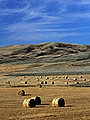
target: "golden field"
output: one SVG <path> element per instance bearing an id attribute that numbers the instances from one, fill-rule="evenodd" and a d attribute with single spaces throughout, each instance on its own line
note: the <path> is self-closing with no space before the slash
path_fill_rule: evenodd
<path id="1" fill-rule="evenodd" d="M 88 81 L 83 81 L 83 78 L 86 78 L 89 80 L 90 75 L 88 74 L 82 76 L 84 77 L 82 78 L 79 78 L 80 75 L 69 75 L 68 78 L 69 76 L 68 80 L 64 78 L 67 75 L 51 76 L 47 76 L 49 79 L 46 79 L 46 76 L 43 76 L 42 75 L 42 79 L 40 76 L 17 76 L 19 77 L 11 76 L 3 76 L 2 74 L 1 78 L 4 79 L 0 81 L 0 119 L 3 120 L 49 120 L 90 120 L 90 87 L 77 87 L 63 86 L 67 80 L 69 84 L 75 84 L 75 80 L 74 82 L 73 78 L 77 77 L 79 82 L 86 82 Z M 33 97 L 34 96 L 40 96 L 42 101 L 42 105 L 38 105 L 34 108 L 25 108 L 23 107 L 23 103 L 24 99 Z M 54 107 L 52 106 L 52 102 L 53 98 L 64 98 L 65 102 L 65 107 Z M 28 85 L 37 85 L 37 83 L 41 81 L 47 81 L 47 85 L 42 85 L 42 88 L 36 87 L 38 86 L 32 87 L 28 87 Z M 21 78 L 24 82 L 24 80 L 29 79 L 28 82 L 28 84 L 23 87 L 22 86 L 20 82 Z M 25 90 L 26 94 L 25 96 L 18 96 L 18 91 L 20 91 L 21 90 Z M 10 80 L 10 85 L 8 85 L 4 82 L 8 80 Z M 51 85 L 51 81 L 53 81 L 56 83 L 53 85 Z M 39 78 L 39 81 L 38 80 L 37 82 L 37 77 Z M 58 85 L 62 85 L 63 87 L 58 86 Z"/>

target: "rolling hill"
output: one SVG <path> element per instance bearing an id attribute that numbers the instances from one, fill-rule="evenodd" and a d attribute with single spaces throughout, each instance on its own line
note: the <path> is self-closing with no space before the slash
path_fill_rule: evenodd
<path id="1" fill-rule="evenodd" d="M 43 43 L 35 45 L 29 44 L 31 45 L 14 45 L 2 47 L 0 47 L 0 64 L 9 65 L 22 65 L 27 64 L 27 68 L 25 69 L 26 71 L 37 72 L 41 72 L 45 71 L 50 72 L 54 71 L 59 72 L 61 71 L 65 72 L 70 71 L 89 72 L 90 66 L 90 45 L 84 45 L 74 44 L 70 44 L 58 42 L 54 43 Z"/>

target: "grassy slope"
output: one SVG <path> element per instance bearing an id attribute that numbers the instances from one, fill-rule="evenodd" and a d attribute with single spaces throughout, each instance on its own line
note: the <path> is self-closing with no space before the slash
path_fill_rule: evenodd
<path id="1" fill-rule="evenodd" d="M 27 64 L 27 66 L 25 66 L 24 70 L 30 72 L 68 72 L 87 72 L 88 74 L 90 67 L 90 45 L 81 45 L 73 44 L 61 43 L 57 42 L 59 43 L 44 43 L 36 45 L 18 45 L 2 47 L 0 49 L 0 62 L 1 64 L 10 65 L 22 65 Z"/>

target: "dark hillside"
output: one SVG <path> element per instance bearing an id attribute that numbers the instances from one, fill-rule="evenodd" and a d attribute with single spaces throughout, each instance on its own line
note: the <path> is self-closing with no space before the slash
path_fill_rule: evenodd
<path id="1" fill-rule="evenodd" d="M 74 61 L 72 62 L 81 61 L 90 61 L 90 45 L 83 45 L 73 44 L 61 43 L 57 42 L 55 43 L 44 43 L 36 45 L 19 45 L 3 47 L 0 48 L 0 61 L 1 65 L 3 63 L 29 63 L 27 62 L 32 63 L 38 63 L 36 62 L 42 63 L 40 62 L 44 63 L 53 62 L 53 63 L 60 62 L 64 62 L 68 61 L 70 62 Z"/>

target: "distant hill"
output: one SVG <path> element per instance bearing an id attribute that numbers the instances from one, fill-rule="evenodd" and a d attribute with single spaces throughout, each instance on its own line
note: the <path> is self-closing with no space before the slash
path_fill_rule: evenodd
<path id="1" fill-rule="evenodd" d="M 2 73 L 6 71 L 9 72 L 13 73 L 13 72 L 17 73 L 16 72 L 20 73 L 20 72 L 25 74 L 26 73 L 43 73 L 47 74 L 49 73 L 56 74 L 60 73 L 61 74 L 66 73 L 70 74 L 77 73 L 90 73 L 90 45 L 86 45 L 70 44 L 58 42 L 54 43 L 43 43 L 35 45 L 30 44 L 28 45 L 14 45 L 10 46 L 0 47 L 0 61 L 1 71 Z"/>
<path id="2" fill-rule="evenodd" d="M 84 61 L 90 61 L 90 45 L 86 45 L 70 44 L 57 42 L 55 43 L 45 43 L 34 45 L 17 45 L 2 47 L 0 49 L 0 64 L 5 63 L 19 63 L 17 64 L 26 63 L 46 63 L 53 62 L 51 63 L 61 62 L 65 62 L 70 61 L 68 62 Z"/>

